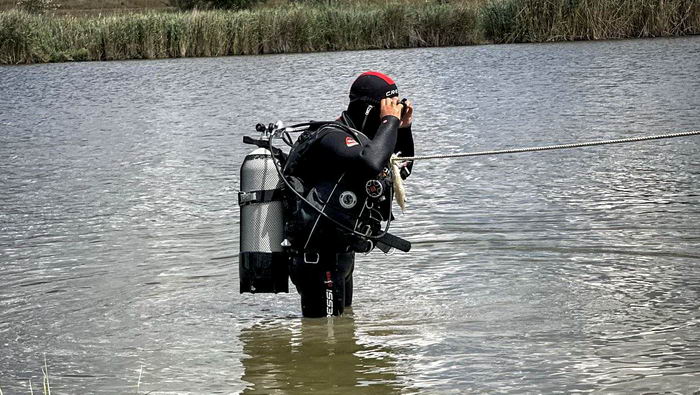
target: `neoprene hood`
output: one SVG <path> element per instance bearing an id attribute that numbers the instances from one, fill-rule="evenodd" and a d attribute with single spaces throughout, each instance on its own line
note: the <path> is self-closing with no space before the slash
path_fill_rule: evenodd
<path id="1" fill-rule="evenodd" d="M 379 105 L 380 101 L 385 98 L 398 96 L 398 89 L 394 81 L 386 75 L 378 72 L 369 71 L 360 75 L 353 83 L 351 87 L 349 97 L 351 102 L 360 101 L 375 105 Z"/>
<path id="2" fill-rule="evenodd" d="M 394 81 L 385 74 L 373 71 L 369 71 L 360 75 L 353 83 L 351 87 L 349 96 L 350 102 L 346 113 L 354 125 L 350 125 L 359 130 L 372 139 L 380 123 L 379 115 L 380 111 L 379 107 L 381 99 L 398 96 L 398 89 Z M 371 111 L 367 113 L 368 106 L 372 106 Z"/>

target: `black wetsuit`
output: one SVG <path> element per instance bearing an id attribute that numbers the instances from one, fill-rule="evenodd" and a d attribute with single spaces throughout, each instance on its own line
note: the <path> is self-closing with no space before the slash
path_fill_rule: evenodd
<path id="1" fill-rule="evenodd" d="M 326 213 L 352 228 L 357 225 L 356 218 L 357 210 L 345 215 L 338 198 L 342 193 L 355 195 L 358 201 L 364 197 L 366 182 L 384 171 L 393 153 L 401 152 L 401 156 L 414 156 L 413 140 L 410 128 L 398 130 L 400 120 L 393 116 L 384 116 L 371 139 L 360 133 L 351 133 L 334 123 L 320 128 L 316 139 L 301 152 L 291 150 L 285 171 L 288 175 L 302 180 L 306 190 L 310 190 L 308 199 L 319 203 Z M 352 277 L 355 251 L 362 251 L 362 247 L 357 247 L 358 238 L 350 235 L 319 215 L 317 211 L 309 210 L 306 228 L 296 232 L 303 235 L 297 242 L 297 253 L 292 258 L 290 266 L 290 276 L 301 296 L 302 312 L 305 317 L 319 317 L 342 314 L 344 309 L 352 304 Z M 382 220 L 388 220 L 391 191 L 385 191 L 390 199 L 382 198 Z M 344 113 L 337 123 L 356 129 L 350 118 Z M 402 175 L 405 179 L 411 168 L 410 164 Z"/>

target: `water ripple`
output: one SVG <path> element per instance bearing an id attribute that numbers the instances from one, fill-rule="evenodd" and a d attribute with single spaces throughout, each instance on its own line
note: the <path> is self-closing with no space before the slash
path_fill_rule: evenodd
<path id="1" fill-rule="evenodd" d="M 250 149 L 239 142 L 259 121 L 333 119 L 344 104 L 350 80 L 361 70 L 377 68 L 395 77 L 403 95 L 416 101 L 415 138 L 419 154 L 473 151 L 587 141 L 697 129 L 700 85 L 698 38 L 351 52 L 273 56 L 40 65 L 2 69 L 0 107 L 0 326 L 2 389 L 27 393 L 29 380 L 39 384 L 45 353 L 56 393 L 121 393 L 134 391 L 141 372 L 141 391 L 209 393 L 327 393 L 330 389 L 350 393 L 696 392 L 700 358 L 700 271 L 700 194 L 699 139 L 693 138 L 540 153 L 418 162 L 407 182 L 409 207 L 391 230 L 413 242 L 411 254 L 357 256 L 354 306 L 345 317 L 326 320 L 301 320 L 298 295 L 239 295 L 237 265 L 239 221 L 236 197 L 241 159 Z"/>

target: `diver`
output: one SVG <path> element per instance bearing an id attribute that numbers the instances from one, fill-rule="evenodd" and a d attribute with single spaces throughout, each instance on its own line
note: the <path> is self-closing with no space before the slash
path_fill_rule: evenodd
<path id="1" fill-rule="evenodd" d="M 285 233 L 292 246 L 289 274 L 301 297 L 302 313 L 304 317 L 322 317 L 342 314 L 345 307 L 351 306 L 353 297 L 353 277 L 355 252 L 370 252 L 376 245 L 371 238 L 357 236 L 381 234 L 383 222 L 391 220 L 392 176 L 389 162 L 392 155 L 414 156 L 414 147 L 411 126 L 413 118 L 413 104 L 408 100 L 399 101 L 397 84 L 389 77 L 379 72 L 365 72 L 354 81 L 350 90 L 348 107 L 335 122 L 325 123 L 317 129 L 302 134 L 292 148 L 284 167 L 285 177 L 293 181 L 296 190 L 305 195 L 306 203 L 293 199 L 286 199 L 285 216 Z M 412 162 L 403 162 L 400 168 L 401 177 L 405 179 L 412 170 Z M 312 202 L 316 207 L 307 207 Z"/>

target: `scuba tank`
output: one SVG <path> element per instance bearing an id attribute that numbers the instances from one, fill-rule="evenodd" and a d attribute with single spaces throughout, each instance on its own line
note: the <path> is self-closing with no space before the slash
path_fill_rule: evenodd
<path id="1" fill-rule="evenodd" d="M 245 157 L 240 170 L 240 191 L 238 195 L 240 210 L 240 248 L 239 261 L 240 293 L 269 293 L 288 292 L 288 256 L 282 247 L 284 227 L 282 196 L 282 182 L 274 164 L 271 151 L 264 140 L 255 140 L 246 136 L 243 142 L 259 146 Z"/>

